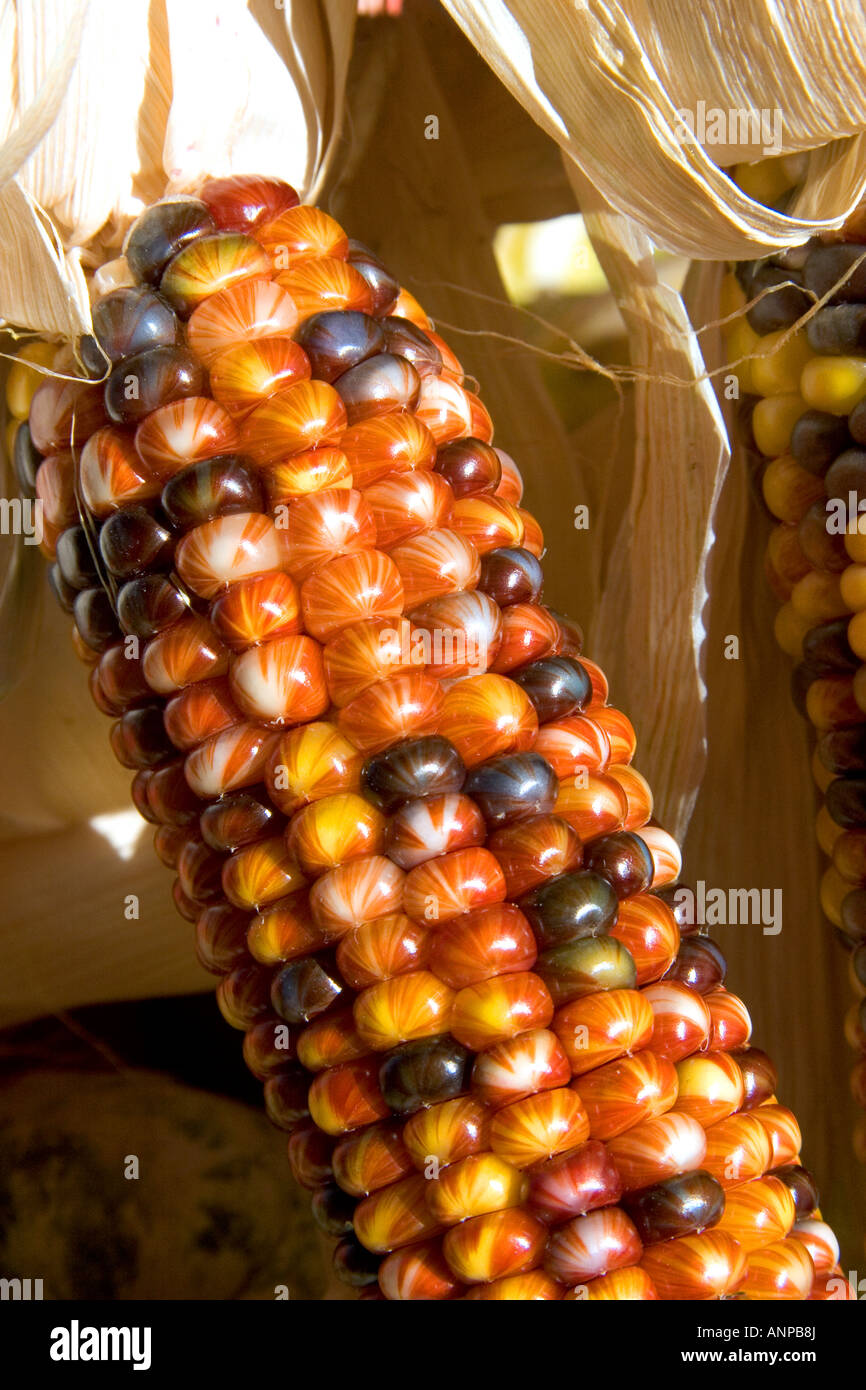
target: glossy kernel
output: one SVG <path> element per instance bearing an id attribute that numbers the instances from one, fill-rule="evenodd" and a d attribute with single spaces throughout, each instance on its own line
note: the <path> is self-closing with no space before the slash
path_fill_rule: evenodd
<path id="1" fill-rule="evenodd" d="M 535 1265 L 543 1248 L 546 1232 L 542 1224 L 519 1208 L 471 1218 L 449 1231 L 444 1240 L 443 1249 L 447 1261 L 459 1278 L 468 1283 L 482 1283 L 518 1273 Z"/>
<path id="2" fill-rule="evenodd" d="M 417 970 L 369 985 L 355 1000 L 354 1015 L 357 1030 L 370 1049 L 384 1051 L 406 1041 L 436 1035 L 453 1026 L 451 1021 L 454 992 L 428 971 Z"/>
<path id="3" fill-rule="evenodd" d="M 522 1206 L 528 1185 L 525 1175 L 491 1152 L 467 1157 L 441 1171 L 437 1180 L 429 1185 L 427 1204 L 435 1218 L 444 1226 L 452 1226 L 459 1222 L 488 1213 Z"/>
<path id="4" fill-rule="evenodd" d="M 454 1000 L 450 1026 L 455 1037 L 475 1052 L 498 1043 L 504 1042 L 529 1029 L 546 1028 L 553 1016 L 553 1003 L 547 990 L 535 974 L 526 973 L 502 975 L 469 986 L 458 992 Z"/>

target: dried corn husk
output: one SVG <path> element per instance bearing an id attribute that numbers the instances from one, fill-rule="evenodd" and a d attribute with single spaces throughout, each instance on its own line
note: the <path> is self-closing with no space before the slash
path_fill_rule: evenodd
<path id="1" fill-rule="evenodd" d="M 603 491 L 615 516 L 628 498 L 621 528 L 592 548 L 590 591 L 599 594 L 591 629 L 593 648 L 609 670 L 616 699 L 639 714 L 643 765 L 656 790 L 658 813 L 679 836 L 686 828 L 705 764 L 706 568 L 729 457 L 726 433 L 683 302 L 659 282 L 651 258 L 654 245 L 697 259 L 743 258 L 802 241 L 817 229 L 839 225 L 866 188 L 866 66 L 863 61 L 866 15 L 857 0 L 799 1 L 781 8 L 771 0 L 719 0 L 686 8 L 676 0 L 505 0 L 443 0 L 444 5 L 512 93 L 562 150 L 566 168 L 628 330 L 632 367 L 638 378 L 623 407 L 632 429 L 621 429 L 605 463 L 616 484 Z M 809 151 L 804 184 L 787 216 L 752 200 L 727 176 L 726 166 L 756 159 L 764 151 L 735 140 L 702 144 L 682 140 L 683 112 L 697 116 L 702 111 L 768 112 L 766 134 L 776 134 L 770 117 L 780 115 L 779 152 Z M 576 484 L 584 492 L 593 487 L 584 475 Z"/>
<path id="2" fill-rule="evenodd" d="M 681 0 L 549 0 L 442 0 L 447 9 L 509 89 L 618 212 L 634 218 L 657 243 L 686 256 L 700 259 L 739 258 L 802 241 L 819 227 L 838 226 L 866 188 L 866 73 L 863 8 L 858 0 L 797 0 L 782 7 L 773 0 L 723 0 L 684 6 Z M 700 118 L 700 110 L 736 113 L 726 124 L 741 133 L 738 113 L 766 111 L 781 118 L 779 153 L 811 150 L 804 190 L 790 216 L 773 211 L 746 197 L 723 171 L 729 165 L 759 158 L 764 147 L 729 140 L 703 145 L 683 140 L 682 112 L 692 113 L 692 129 L 719 133 Z"/>
<path id="3" fill-rule="evenodd" d="M 307 196 L 315 196 L 329 164 L 342 120 L 345 82 L 354 25 L 354 0 L 163 0 L 125 0 L 121 8 L 110 0 L 20 0 L 0 5 L 0 50 L 12 76 L 0 92 L 0 321 L 74 341 L 89 324 L 88 300 L 78 258 L 98 236 L 101 259 L 107 246 L 119 243 L 122 227 L 141 207 L 168 192 L 189 191 L 208 175 L 254 170 L 284 177 Z"/>
<path id="4" fill-rule="evenodd" d="M 703 674 L 707 561 L 713 538 L 713 513 L 729 460 L 726 430 L 712 386 L 705 377 L 700 348 L 680 295 L 660 281 L 648 237 L 632 220 L 612 210 L 572 164 L 568 170 L 579 197 L 591 238 L 628 327 L 632 369 L 639 373 L 628 402 L 634 417 L 627 450 L 618 451 L 611 470 L 616 485 L 606 512 L 620 521 L 616 535 L 600 548 L 605 566 L 589 632 L 591 649 L 601 654 L 618 702 L 638 719 L 642 767 L 650 771 L 661 815 L 677 836 L 685 831 L 703 773 L 706 749 Z"/>

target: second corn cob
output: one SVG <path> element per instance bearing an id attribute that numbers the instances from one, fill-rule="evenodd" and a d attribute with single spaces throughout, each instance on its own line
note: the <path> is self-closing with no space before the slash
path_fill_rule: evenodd
<path id="1" fill-rule="evenodd" d="M 766 574 L 780 604 L 775 626 L 777 642 L 796 663 L 792 678 L 792 698 L 814 731 L 812 770 L 822 802 L 815 827 L 820 848 L 830 861 L 821 881 L 821 909 L 850 953 L 850 977 L 857 1000 L 844 1022 L 846 1040 L 859 1056 L 850 1078 L 855 1101 L 866 1110 L 866 624 L 866 525 L 861 508 L 866 501 L 866 225 L 859 209 L 835 237 L 816 240 L 767 261 L 743 263 L 726 280 L 722 304 L 729 358 L 734 359 L 744 397 L 739 414 L 741 437 L 757 457 L 762 496 L 775 522 L 766 550 Z M 855 1153 L 866 1162 L 866 1119 L 859 1120 L 855 1133 Z"/>
<path id="2" fill-rule="evenodd" d="M 50 381 L 38 388 L 13 442 L 20 481 L 42 499 L 53 590 L 75 619 L 75 640 L 119 759 L 134 772 L 133 796 L 175 878 L 175 903 L 195 928 L 199 959 L 221 977 L 217 997 L 264 1089 L 268 1116 L 289 1134 L 289 1162 L 336 1246 L 335 1267 L 343 1280 L 385 1299 L 850 1298 L 800 1150 L 797 1120 L 776 1101 L 773 1063 L 754 1047 L 746 1005 L 725 989 L 722 953 L 674 910 L 680 851 L 652 818 L 652 792 L 631 763 L 636 741 L 628 719 L 608 703 L 604 674 L 582 654 L 579 628 L 541 604 L 543 541 L 512 459 L 492 445 L 491 419 L 424 313 L 371 253 L 273 179 L 214 180 L 192 197 L 155 204 L 131 228 L 123 257 L 95 277 L 94 332 L 78 351 L 99 385 Z"/>

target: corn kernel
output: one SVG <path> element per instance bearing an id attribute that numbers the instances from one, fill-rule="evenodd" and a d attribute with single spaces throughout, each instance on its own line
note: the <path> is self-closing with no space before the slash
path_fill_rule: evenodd
<path id="1" fill-rule="evenodd" d="M 756 355 L 751 364 L 752 381 L 755 392 L 764 397 L 798 392 L 802 371 L 814 355 L 808 343 L 804 329 L 792 335 L 788 328 L 759 338 Z"/>
<path id="2" fill-rule="evenodd" d="M 747 196 L 766 206 L 774 206 L 779 200 L 796 182 L 791 165 L 785 158 L 768 157 L 751 163 L 741 163 L 735 166 L 733 173 L 734 180 Z"/>
<path id="3" fill-rule="evenodd" d="M 91 284 L 90 291 L 92 303 L 117 289 L 134 286 L 136 282 L 125 257 L 121 257 L 105 263 L 96 269 Z"/>
<path id="4" fill-rule="evenodd" d="M 858 1004 L 854 1004 L 846 1013 L 843 1022 L 844 1035 L 849 1047 L 854 1051 L 860 1053 L 863 1049 L 864 1035 L 860 1024 Z M 866 1153 L 863 1143 L 866 1133 L 861 1120 L 858 1125 L 860 1133 L 859 1146 Z M 858 1138 L 858 1132 L 855 1128 L 855 1152 L 857 1152 Z M 866 1162 L 866 1156 L 860 1160 Z"/>
<path id="5" fill-rule="evenodd" d="M 408 319 L 417 326 L 425 330 L 431 327 L 431 321 L 423 308 L 414 296 L 406 289 L 402 288 L 391 313 Z"/>
<path id="6" fill-rule="evenodd" d="M 846 356 L 814 356 L 803 368 L 800 386 L 801 393 L 808 406 L 834 414 L 846 416 L 866 394 L 866 358 Z"/>
<path id="7" fill-rule="evenodd" d="M 855 1002 L 846 1013 L 843 1020 L 843 1033 L 848 1046 L 858 1054 L 866 1051 L 866 1033 L 860 1021 L 860 1007 Z M 866 1162 L 866 1125 L 861 1117 L 854 1129 L 854 1142 L 855 1152 L 860 1162 Z"/>
<path id="8" fill-rule="evenodd" d="M 854 955 L 853 952 L 849 955 L 848 980 L 852 990 L 858 998 L 866 997 L 866 986 L 859 980 L 854 964 Z"/>
<path id="9" fill-rule="evenodd" d="M 816 818 L 816 836 L 820 848 L 825 855 L 831 858 L 836 841 L 843 832 L 843 828 L 834 822 L 827 809 L 826 805 L 822 805 Z"/>
<path id="10" fill-rule="evenodd" d="M 774 457 L 785 453 L 789 447 L 793 427 L 808 406 L 799 394 L 792 393 L 762 398 L 756 405 L 752 417 L 752 430 L 757 447 L 765 456 Z"/>
<path id="11" fill-rule="evenodd" d="M 7 421 L 5 435 L 6 455 L 9 460 L 13 457 L 14 443 L 20 421 L 13 416 Z"/>
<path id="12" fill-rule="evenodd" d="M 746 296 L 736 276 L 732 271 L 724 276 L 721 284 L 719 297 L 720 317 L 724 319 L 741 311 L 747 302 Z M 723 324 L 722 330 L 726 338 L 736 325 L 736 321 L 732 319 L 730 323 Z"/>
<path id="13" fill-rule="evenodd" d="M 118 714 L 112 745 L 124 765 L 134 769 L 133 799 L 158 821 L 157 854 L 178 867 L 175 898 L 183 916 L 198 919 L 202 960 L 226 972 L 217 999 L 228 1022 L 248 1032 L 244 1052 L 252 1072 L 265 1082 L 266 1110 L 278 1127 L 291 1131 L 289 1162 L 303 1187 L 333 1186 L 313 1198 L 320 1225 L 356 1233 L 334 1252 L 337 1277 L 403 1299 L 582 1297 L 587 1283 L 604 1299 L 733 1295 L 745 1277 L 746 1296 L 773 1292 L 773 1250 L 753 1272 L 746 1257 L 795 1219 L 792 1196 L 785 1226 L 775 1192 L 758 1177 L 767 1167 L 789 1164 L 799 1152 L 799 1131 L 791 1113 L 776 1105 L 761 1053 L 757 1055 L 752 1102 L 770 1101 L 764 1116 L 730 1113 L 744 1100 L 738 1064 L 725 1054 L 745 1047 L 751 1027 L 743 1001 L 716 988 L 725 969 L 713 951 L 681 952 L 676 973 L 708 997 L 675 982 L 650 997 L 678 950 L 673 914 L 650 892 L 678 879 L 680 854 L 676 841 L 647 824 L 653 801 L 648 784 L 627 763 L 634 751 L 634 731 L 625 715 L 609 708 L 603 718 L 607 683 L 595 667 L 562 704 L 560 671 L 537 661 L 524 690 L 517 666 L 548 651 L 580 651 L 579 632 L 535 603 L 542 576 L 517 558 L 496 560 L 488 552 L 522 541 L 524 555 L 542 551 L 539 527 L 519 501 L 521 480 L 504 453 L 496 468 L 486 442 L 493 427 L 475 394 L 456 385 L 460 364 L 407 293 L 340 226 L 269 178 L 209 179 L 193 207 L 163 202 L 145 213 L 129 233 L 129 256 L 150 284 L 178 228 L 244 225 L 261 205 L 265 221 L 246 231 L 202 237 L 186 273 L 167 272 L 173 301 L 185 312 L 204 295 L 223 316 L 227 343 L 279 325 L 294 303 L 275 282 L 258 283 L 267 292 L 248 315 L 240 297 L 219 311 L 218 287 L 249 269 L 254 279 L 268 270 L 255 247 L 275 234 L 297 249 L 310 313 L 348 301 L 424 327 L 446 366 L 422 382 L 416 415 L 402 409 L 418 383 L 389 372 L 387 360 L 350 375 L 345 400 L 328 383 L 347 353 L 368 349 L 371 318 L 346 314 L 338 340 L 324 331 L 305 343 L 315 375 L 288 390 L 278 453 L 287 449 L 286 430 L 305 443 L 275 492 L 294 500 L 288 550 L 274 547 L 253 512 L 221 515 L 226 472 L 216 463 L 204 483 L 167 494 L 164 518 L 179 543 L 174 562 L 197 595 L 220 592 L 228 575 L 239 598 L 221 599 L 211 612 L 227 647 L 202 647 L 195 614 L 181 620 L 171 648 L 175 584 L 157 575 L 153 592 L 135 584 L 131 620 L 122 627 L 160 632 L 144 654 L 151 692 L 143 726 L 137 719 L 141 677 L 120 672 L 121 644 L 102 648 L 104 604 L 77 605 L 73 647 L 87 665 L 99 708 Z M 777 458 L 762 460 L 767 496 L 783 516 L 770 539 L 768 571 L 783 604 L 776 633 L 799 656 L 809 640 L 808 711 L 820 729 L 849 725 L 861 673 L 811 680 L 823 657 L 831 669 L 844 652 L 838 633 L 849 627 L 837 570 L 847 563 L 837 539 L 824 535 L 821 481 L 787 456 L 791 422 L 806 406 L 796 391 L 787 390 L 796 374 L 777 334 L 762 375 L 764 440 L 782 439 Z M 477 580 L 483 552 L 484 622 L 501 621 L 495 594 L 502 596 L 504 639 L 495 670 L 514 671 L 514 680 L 491 672 L 461 685 L 450 721 L 452 683 L 429 672 L 387 679 L 378 620 L 358 623 L 358 615 L 416 610 L 418 594 L 446 593 L 452 619 L 476 622 L 477 612 L 455 608 L 448 583 L 456 590 Z M 76 514 L 74 458 L 59 446 L 82 444 L 81 521 L 155 489 L 134 488 L 138 474 L 95 452 L 89 488 L 85 422 L 102 425 L 103 391 L 50 384 L 37 394 L 31 429 L 37 442 L 59 450 L 39 477 L 45 495 L 46 553 Z M 212 458 L 212 433 L 235 429 L 205 397 L 159 410 L 159 393 L 110 413 L 131 427 L 109 431 L 119 449 L 147 405 L 163 421 L 134 433 L 147 477 L 158 488 L 180 459 Z M 317 695 L 290 733 L 265 760 L 272 738 L 257 718 L 285 708 L 286 664 L 325 663 L 339 722 L 319 722 Z M 138 507 L 105 522 L 99 549 L 118 584 L 165 552 L 155 517 Z M 598 718 L 574 720 L 556 743 L 564 769 L 557 802 L 557 779 L 543 757 L 527 786 L 496 773 L 488 759 L 529 747 L 537 729 L 560 711 L 585 707 Z M 866 830 L 846 837 L 824 822 L 818 837 L 839 850 L 823 886 L 827 910 L 856 936 L 855 903 L 838 881 L 866 883 Z M 239 701 L 240 727 L 218 695 L 169 699 L 173 743 L 181 755 L 165 766 L 150 734 L 160 692 L 165 699 L 232 662 L 230 691 Z M 741 1249 L 730 1233 L 675 1236 L 711 1224 L 708 1177 L 761 1190 L 742 1209 L 758 1234 Z M 635 1223 L 616 1204 L 619 1192 L 698 1172 L 697 1201 L 707 1219 L 660 1214 L 624 1199 Z M 222 795 L 265 779 L 276 800 L 292 767 L 290 799 L 298 812 L 287 843 L 280 836 L 246 843 L 263 831 L 256 795 L 248 814 Z M 466 461 L 465 436 L 475 437 L 465 476 L 486 486 L 502 472 L 496 499 L 480 496 L 492 519 L 471 515 L 472 489 L 450 515 L 441 493 Z M 250 413 L 237 420 L 240 438 L 226 443 L 268 463 L 273 422 L 251 396 Z M 300 1070 L 285 1072 L 270 1023 L 261 1015 L 270 1006 L 294 1028 L 299 1060 L 315 1073 L 309 1086 Z M 191 841 L 174 823 L 188 816 L 187 788 L 216 796 L 207 841 Z M 238 958 L 222 899 L 242 923 L 262 906 L 252 970 Z M 614 879 L 630 894 L 616 920 L 620 935 L 574 940 L 567 917 L 611 923 L 618 897 Z M 860 732 L 838 734 L 818 745 L 835 766 L 857 759 Z M 853 815 L 862 788 L 839 786 L 819 758 L 812 759 L 815 781 L 832 798 L 843 791 Z M 591 778 L 599 794 L 562 805 L 584 761 L 609 775 Z M 385 815 L 412 795 L 465 787 L 470 796 L 427 796 L 392 821 L 396 839 L 385 842 Z M 307 632 L 284 641 L 306 644 L 302 659 L 265 636 L 295 631 L 299 584 Z M 337 1013 L 327 1008 L 340 984 L 331 979 L 331 966 L 318 951 L 341 937 L 336 980 L 347 984 Z M 313 495 L 316 469 L 345 484 L 343 459 L 352 496 Z M 358 606 L 358 557 L 378 558 L 368 602 Z M 63 575 L 90 568 L 74 537 L 60 551 Z M 465 441 L 442 475 L 423 473 L 449 439 Z M 653 863 L 604 829 L 640 829 Z M 778 161 L 750 172 L 780 187 L 795 166 Z M 312 880 L 299 909 L 283 897 L 298 869 Z M 686 1064 L 685 1105 L 663 1115 L 676 1096 L 675 1061 Z M 800 1256 L 790 1282 L 803 1298 L 810 1292 L 799 1273 L 810 1257 L 792 1240 Z M 837 631 L 808 631 L 832 612 L 845 613 Z M 577 1197 L 594 1184 L 600 1208 L 587 1214 Z M 51 366 L 72 373 L 69 347 L 57 347 Z M 582 840 L 591 844 L 583 876 L 563 871 L 578 864 Z M 377 500 L 375 478 L 402 464 Z M 347 452 L 305 446 L 339 437 Z M 399 411 L 384 420 L 374 415 L 384 398 Z M 742 292 L 728 285 L 729 300 L 742 316 Z M 432 1157 L 442 1169 L 439 1183 L 426 1182 Z M 240 590 L 244 574 L 255 572 L 257 588 Z M 355 793 L 362 779 L 373 797 L 361 803 Z M 806 1232 L 809 1249 L 833 1244 Z M 360 1199 L 349 1224 L 344 1197 Z M 212 874 L 226 860 L 219 896 Z M 119 355 L 132 339 L 117 329 Z M 323 575 L 320 591 L 311 588 L 312 569 Z M 355 632 L 355 648 L 333 634 Z M 472 1053 L 491 1048 L 472 1071 Z M 866 1045 L 866 1025 L 858 1021 L 857 1039 Z M 741 323 L 738 342 L 756 336 Z M 277 353 L 275 369 L 295 365 Z M 434 726 L 448 737 L 422 738 Z M 275 377 L 261 382 L 262 403 Z M 700 1049 L 717 1051 L 705 1067 Z"/>
<path id="14" fill-rule="evenodd" d="M 840 577 L 840 592 L 845 603 L 854 613 L 866 608 L 866 564 L 855 563 L 848 566 L 842 573 Z"/>
<path id="15" fill-rule="evenodd" d="M 835 774 L 829 771 L 821 759 L 817 747 L 813 751 L 811 762 L 811 768 L 813 779 L 815 783 L 822 795 L 825 793 L 828 786 L 835 778 Z"/>
<path id="16" fill-rule="evenodd" d="M 800 466 L 790 455 L 783 455 L 773 459 L 768 465 L 762 478 L 762 490 L 765 502 L 773 515 L 783 522 L 798 523 L 811 505 L 826 495 L 823 480 Z"/>
<path id="17" fill-rule="evenodd" d="M 54 347 L 51 363 L 53 370 L 62 374 L 77 375 L 79 371 L 71 345 L 64 343 Z"/>
<path id="18" fill-rule="evenodd" d="M 841 597 L 838 575 L 817 571 L 811 571 L 793 587 L 790 601 L 797 612 L 809 621 L 811 627 L 846 615 L 845 605 Z"/>
<path id="19" fill-rule="evenodd" d="M 859 706 L 856 697 L 855 680 L 847 676 L 832 676 L 814 680 L 809 687 L 806 697 L 806 709 L 809 720 L 817 730 L 824 732 L 857 722 L 859 718 Z"/>
<path id="20" fill-rule="evenodd" d="M 833 865 L 845 880 L 854 886 L 866 886 L 866 833 L 861 829 L 850 829 L 839 839 L 834 847 Z"/>
<path id="21" fill-rule="evenodd" d="M 842 901 L 852 891 L 851 886 L 838 872 L 832 865 L 823 874 L 820 887 L 820 901 L 822 910 L 830 921 L 837 927 L 841 927 L 842 923 L 841 910 Z"/>
<path id="22" fill-rule="evenodd" d="M 845 548 L 851 560 L 857 563 L 866 563 L 866 534 L 856 531 L 846 531 L 844 538 Z"/>
<path id="23" fill-rule="evenodd" d="M 866 610 L 856 613 L 850 620 L 847 631 L 848 641 L 854 654 L 862 660 L 866 660 Z"/>
<path id="24" fill-rule="evenodd" d="M 40 340 L 25 344 L 18 352 L 15 361 L 10 368 L 6 383 L 6 402 L 9 412 L 19 421 L 27 418 L 32 398 L 37 388 L 45 379 L 44 375 L 28 366 L 30 362 L 45 367 L 51 366 L 56 349 L 55 345 Z"/>
<path id="25" fill-rule="evenodd" d="M 781 523 L 773 528 L 767 541 L 766 563 L 769 582 L 784 603 L 790 596 L 790 592 L 794 584 L 812 568 L 802 549 L 799 539 L 797 526 Z"/>
<path id="26" fill-rule="evenodd" d="M 757 351 L 760 339 L 744 316 L 725 326 L 726 351 L 730 363 L 729 374 L 737 377 L 741 394 L 752 394 L 754 390 L 752 370 L 753 354 Z"/>
<path id="27" fill-rule="evenodd" d="M 789 656 L 799 662 L 803 656 L 803 640 L 811 625 L 809 620 L 796 611 L 792 604 L 788 602 L 778 609 L 774 622 L 774 634 L 779 647 Z"/>

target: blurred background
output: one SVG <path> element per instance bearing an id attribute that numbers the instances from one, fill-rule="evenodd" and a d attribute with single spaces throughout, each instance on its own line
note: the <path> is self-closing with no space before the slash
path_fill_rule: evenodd
<path id="1" fill-rule="evenodd" d="M 0 1271 L 44 1280 L 46 1298 L 269 1298 L 284 1283 L 293 1298 L 320 1298 L 329 1287 L 322 1243 L 287 1169 L 284 1137 L 267 1124 L 259 1108 L 260 1089 L 241 1065 L 239 1035 L 226 1028 L 210 995 L 215 981 L 195 963 L 190 928 L 172 909 L 169 873 L 154 859 L 147 825 L 129 807 L 129 774 L 115 764 L 108 748 L 108 722 L 93 706 L 62 614 L 48 595 L 42 559 L 32 548 L 14 557 L 3 536 L 2 651 L 0 658 L 0 1068 Z M 501 445 L 514 456 L 526 480 L 526 503 L 545 528 L 546 601 L 586 624 L 592 583 L 587 548 L 604 544 L 603 524 L 575 531 L 574 506 L 617 505 L 611 439 L 629 430 L 629 390 L 574 364 L 573 344 L 613 367 L 629 362 L 625 331 L 564 174 L 559 152 L 509 95 L 435 0 L 415 0 L 402 14 L 360 17 L 349 77 L 345 129 L 322 205 L 386 261 L 421 302 L 481 387 Z M 714 614 L 708 637 L 709 762 L 685 846 L 684 882 L 784 889 L 784 929 L 773 938 L 750 926 L 714 930 L 729 960 L 728 986 L 746 999 L 755 1022 L 754 1040 L 778 1062 L 780 1098 L 796 1110 L 805 1134 L 804 1157 L 825 1195 L 822 1210 L 841 1238 L 843 1269 L 857 1269 L 866 1203 L 850 1140 L 854 1117 L 840 1032 L 849 999 L 844 958 L 818 908 L 818 857 L 806 734 L 788 695 L 788 664 L 771 639 L 775 605 L 761 574 L 768 519 L 742 470 L 726 486 L 749 494 L 747 530 L 711 573 Z M 679 289 L 689 267 L 671 255 L 658 258 L 661 277 Z M 588 655 L 604 664 L 623 636 L 611 630 Z M 717 657 L 726 632 L 740 636 L 740 662 Z M 629 708 L 639 739 L 636 765 L 653 781 L 653 769 L 641 760 L 641 708 Z M 129 1155 L 137 1156 L 148 1183 L 123 1177 Z M 125 920 L 124 898 L 139 897 L 139 920 Z M 425 139 L 425 120 L 437 116 L 438 139 Z"/>

